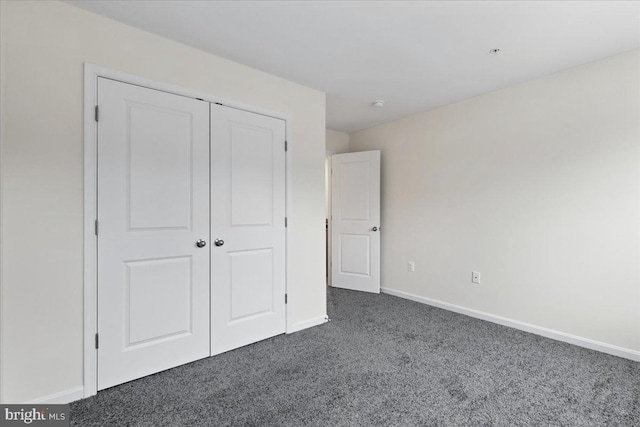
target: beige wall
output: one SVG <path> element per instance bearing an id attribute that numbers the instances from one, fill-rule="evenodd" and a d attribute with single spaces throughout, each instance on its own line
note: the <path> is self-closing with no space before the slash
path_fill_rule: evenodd
<path id="1" fill-rule="evenodd" d="M 640 353 L 640 140 L 640 50 L 636 50 L 350 135 L 350 151 L 382 149 L 382 286 L 598 341 Z M 482 273 L 482 285 L 470 283 L 472 269 Z M 406 272 L 408 260 L 415 261 L 416 273 Z"/>
<path id="2" fill-rule="evenodd" d="M 344 153 L 349 152 L 349 134 L 345 133 L 328 129 L 326 129 L 326 150 L 337 153 Z"/>
<path id="3" fill-rule="evenodd" d="M 116 22 L 60 2 L 2 2 L 1 40 L 2 58 L 2 221 L 2 374 L 3 402 L 25 402 L 82 385 L 82 340 L 83 114 L 83 62 L 88 62 L 266 109 L 291 113 L 293 118 L 293 217 L 290 225 L 293 234 L 291 299 L 294 303 L 294 324 L 301 324 L 326 315 L 324 271 L 324 208 L 325 94 Z"/>

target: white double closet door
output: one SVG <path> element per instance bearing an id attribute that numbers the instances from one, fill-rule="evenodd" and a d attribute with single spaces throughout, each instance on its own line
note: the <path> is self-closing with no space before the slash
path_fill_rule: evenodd
<path id="1" fill-rule="evenodd" d="M 267 338 L 285 332 L 285 124 L 282 120 L 99 77 L 98 82 L 98 251 L 98 389 L 102 389 Z"/>

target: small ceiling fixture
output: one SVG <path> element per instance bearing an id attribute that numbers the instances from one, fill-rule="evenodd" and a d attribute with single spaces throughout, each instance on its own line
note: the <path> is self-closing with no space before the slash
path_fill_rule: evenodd
<path id="1" fill-rule="evenodd" d="M 376 108 L 380 108 L 384 107 L 385 102 L 382 100 L 376 100 L 372 102 L 371 105 Z"/>
<path id="2" fill-rule="evenodd" d="M 502 50 L 499 48 L 494 48 L 489 51 L 489 53 L 495 56 L 499 55 L 497 54 Z"/>

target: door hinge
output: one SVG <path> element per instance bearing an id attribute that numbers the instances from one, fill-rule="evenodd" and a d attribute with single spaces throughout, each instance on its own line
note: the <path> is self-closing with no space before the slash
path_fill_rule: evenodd
<path id="1" fill-rule="evenodd" d="M 288 221 L 287 217 L 284 218 L 284 223 L 286 229 L 288 226 Z"/>
<path id="2" fill-rule="evenodd" d="M 99 347 L 99 336 L 97 332 L 95 335 L 95 348 L 98 349 Z"/>
<path id="3" fill-rule="evenodd" d="M 288 143 L 285 139 L 284 148 L 285 146 L 285 151 L 288 151 Z"/>
<path id="4" fill-rule="evenodd" d="M 285 304 L 289 303 L 288 302 L 288 294 L 285 294 Z"/>
<path id="5" fill-rule="evenodd" d="M 97 219 L 95 221 L 94 227 L 95 231 L 95 235 L 98 236 L 99 228 L 99 223 Z"/>
<path id="6" fill-rule="evenodd" d="M 95 121 L 98 122 L 99 120 L 99 107 L 97 104 L 95 107 Z"/>

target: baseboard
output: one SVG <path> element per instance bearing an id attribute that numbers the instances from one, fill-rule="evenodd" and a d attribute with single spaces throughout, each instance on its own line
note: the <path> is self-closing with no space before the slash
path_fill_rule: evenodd
<path id="1" fill-rule="evenodd" d="M 30 404 L 64 404 L 79 400 L 84 397 L 84 390 L 83 386 L 79 386 L 74 388 L 56 393 L 46 396 L 41 397 L 28 402 Z"/>
<path id="2" fill-rule="evenodd" d="M 640 362 L 640 351 L 633 350 L 562 332 L 495 315 L 488 313 L 433 299 L 424 297 L 390 288 L 382 287 L 381 292 L 406 299 L 465 315 L 531 333 L 597 351 Z"/>
<path id="3" fill-rule="evenodd" d="M 328 322 L 328 316 L 324 315 L 304 321 L 295 323 L 292 326 L 291 330 L 287 331 L 288 334 L 300 331 L 309 328 Z"/>

